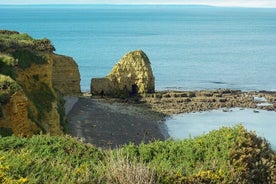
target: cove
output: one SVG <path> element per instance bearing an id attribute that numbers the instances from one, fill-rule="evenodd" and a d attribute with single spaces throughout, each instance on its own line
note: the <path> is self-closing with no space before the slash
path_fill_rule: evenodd
<path id="1" fill-rule="evenodd" d="M 190 113 L 185 113 L 172 116 L 165 121 L 166 125 L 168 129 L 168 135 L 174 139 L 180 139 L 198 136 L 204 133 L 208 133 L 210 131 L 214 129 L 218 129 L 224 126 L 232 126 L 236 124 L 242 124 L 247 130 L 256 132 L 258 136 L 263 137 L 270 143 L 273 150 L 276 150 L 276 112 L 272 111 L 259 110 L 253 109 L 248 109 L 232 108 L 227 110 L 223 109 L 215 110 L 211 111 Z"/>

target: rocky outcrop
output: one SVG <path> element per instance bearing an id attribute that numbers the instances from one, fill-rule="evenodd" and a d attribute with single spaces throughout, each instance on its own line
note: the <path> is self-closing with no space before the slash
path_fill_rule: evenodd
<path id="1" fill-rule="evenodd" d="M 146 54 L 140 50 L 127 53 L 113 68 L 111 72 L 104 78 L 93 78 L 91 81 L 91 91 L 92 95 L 105 95 L 114 97 L 129 96 L 138 94 L 151 93 L 155 91 L 154 78 L 150 62 Z"/>
<path id="2" fill-rule="evenodd" d="M 237 90 L 220 89 L 218 90 L 213 90 L 191 91 L 164 91 L 152 94 L 149 94 L 142 98 L 140 102 L 144 102 L 154 110 L 165 114 L 169 114 L 185 113 L 212 110 L 222 108 L 226 108 L 225 112 L 229 108 L 237 107 L 244 108 L 251 108 L 262 109 L 272 111 L 276 111 L 276 92 L 244 92 Z M 266 104 L 261 101 L 256 101 L 255 98 L 257 97 L 266 99 Z"/>
<path id="3" fill-rule="evenodd" d="M 80 89 L 80 74 L 78 68 L 78 66 L 74 60 L 70 57 L 58 55 L 53 55 L 53 77 L 52 79 L 54 88 L 58 89 L 61 94 L 65 96 L 71 95 L 80 94 L 81 90 Z"/>
<path id="4" fill-rule="evenodd" d="M 63 127 L 65 123 L 64 108 L 62 95 L 68 95 L 80 93 L 80 79 L 77 65 L 72 58 L 64 56 L 57 55 L 52 52 L 54 47 L 50 43 L 50 41 L 40 40 L 35 40 L 28 35 L 10 31 L 0 31 L 0 90 L 0 128 L 10 129 L 15 135 L 32 135 L 41 132 L 48 133 L 52 135 L 58 135 L 63 133 Z"/>

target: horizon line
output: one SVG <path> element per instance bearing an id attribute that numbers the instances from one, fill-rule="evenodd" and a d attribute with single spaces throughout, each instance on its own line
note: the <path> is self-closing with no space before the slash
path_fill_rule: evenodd
<path id="1" fill-rule="evenodd" d="M 109 5 L 113 6 L 114 5 L 118 6 L 123 5 L 130 5 L 134 6 L 139 5 L 164 5 L 162 6 L 169 5 L 173 5 L 190 6 L 204 6 L 217 7 L 242 8 L 276 8 L 276 6 L 252 6 L 234 5 L 225 5 L 207 4 L 203 4 L 197 3 L 199 4 L 179 3 L 91 3 L 93 2 L 89 3 L 50 3 L 44 2 L 46 3 L 0 3 L 0 5 L 18 6 L 23 5 L 21 6 L 34 5 Z"/>

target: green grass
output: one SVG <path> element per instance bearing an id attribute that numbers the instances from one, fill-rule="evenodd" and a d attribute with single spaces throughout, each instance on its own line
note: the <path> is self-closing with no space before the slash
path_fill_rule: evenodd
<path id="1" fill-rule="evenodd" d="M 43 55 L 38 54 L 28 50 L 20 50 L 13 52 L 13 56 L 18 62 L 19 69 L 20 68 L 25 69 L 30 67 L 33 64 L 39 64 L 37 65 L 47 64 L 47 58 Z"/>
<path id="2" fill-rule="evenodd" d="M 187 139 L 180 141 L 176 141 L 170 140 L 162 142 L 159 141 L 148 144 L 143 144 L 136 146 L 132 144 L 126 145 L 122 148 L 117 150 L 102 150 L 91 145 L 82 143 L 68 136 L 52 137 L 45 135 L 40 135 L 29 138 L 19 138 L 14 136 L 1 138 L 0 145 L 0 179 L 14 182 L 29 183 L 139 183 L 239 183 L 272 183 L 276 181 L 276 154 L 271 150 L 269 145 L 264 139 L 257 137 L 254 133 L 248 132 L 241 125 L 229 128 L 222 128 L 192 139 Z"/>
<path id="3" fill-rule="evenodd" d="M 52 110 L 52 104 L 56 99 L 56 97 L 54 93 L 46 83 L 41 83 L 38 89 L 34 89 L 31 91 L 26 93 L 28 97 L 29 100 L 33 103 L 35 107 L 38 112 L 38 116 L 34 116 L 29 107 L 28 110 L 28 117 L 38 125 L 44 133 L 46 133 L 46 129 L 42 123 L 41 123 L 43 119 L 48 115 L 46 114 Z"/>
<path id="4" fill-rule="evenodd" d="M 17 61 L 12 57 L 8 55 L 0 54 L 0 74 L 1 74 L 9 76 L 13 79 L 17 78 L 16 77 L 15 71 L 14 70 L 14 66 L 18 65 L 17 64 Z"/>
<path id="5" fill-rule="evenodd" d="M 51 44 L 50 40 L 46 39 L 47 38 L 41 39 L 35 39 L 25 33 L 21 33 L 14 31 L 4 30 L 0 30 L 0 50 L 3 51 L 8 52 L 12 52 L 15 50 L 21 49 L 33 51 L 51 52 L 55 50 L 54 46 Z"/>
<path id="6" fill-rule="evenodd" d="M 96 172 L 94 166 L 99 163 L 99 161 L 103 159 L 102 151 L 97 149 L 92 146 L 83 144 L 68 136 L 62 137 L 53 137 L 40 135 L 29 138 L 7 137 L 1 138 L 0 147 L 0 182 L 1 180 L 1 171 L 3 176 L 2 180 L 6 179 L 7 180 L 12 181 L 7 183 L 15 183 L 21 179 L 29 183 L 83 183 L 94 180 L 94 172 Z"/>

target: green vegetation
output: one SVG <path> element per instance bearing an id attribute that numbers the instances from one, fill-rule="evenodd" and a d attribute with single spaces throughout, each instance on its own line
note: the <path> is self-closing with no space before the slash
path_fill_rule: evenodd
<path id="1" fill-rule="evenodd" d="M 21 90 L 23 89 L 18 85 L 18 83 L 8 76 L 7 76 L 0 74 L 0 103 L 7 103 L 8 101 L 9 96 L 10 96 L 16 92 L 16 91 Z"/>
<path id="2" fill-rule="evenodd" d="M 88 181 L 93 181 L 96 176 L 95 164 L 99 164 L 99 161 L 103 159 L 103 152 L 91 146 L 83 144 L 72 138 L 66 136 L 64 137 L 52 137 L 45 135 L 39 135 L 31 138 L 3 137 L 0 143 L 0 184 L 4 181 L 7 183 L 84 183 Z"/>
<path id="3" fill-rule="evenodd" d="M 13 132 L 11 128 L 8 128 L 0 127 L 0 135 L 4 137 L 8 136 L 12 136 Z M 0 116 L 1 118 L 1 114 Z"/>
<path id="4" fill-rule="evenodd" d="M 65 101 L 62 95 L 62 94 L 57 91 L 57 110 L 60 116 L 60 124 L 63 129 L 64 134 L 65 133 L 69 133 L 70 132 L 69 128 L 68 123 L 65 112 Z"/>
<path id="5" fill-rule="evenodd" d="M 26 93 L 28 94 L 28 98 L 33 102 L 40 115 L 40 121 L 44 116 L 44 114 L 52 110 L 52 104 L 56 99 L 54 93 L 46 83 L 41 83 L 38 89 L 33 89 L 30 93 Z"/>
<path id="6" fill-rule="evenodd" d="M 47 135 L 40 135 L 29 138 L 19 138 L 14 136 L 1 138 L 0 147 L 0 182 L 6 181 L 6 183 L 119 183 L 207 183 L 272 183 L 276 181 L 276 155 L 270 148 L 269 144 L 263 139 L 258 137 L 253 133 L 247 132 L 241 125 L 230 128 L 222 128 L 192 139 L 187 139 L 180 141 L 169 140 L 164 142 L 159 141 L 148 144 L 142 144 L 138 146 L 131 144 L 127 145 L 120 149 L 116 150 L 103 150 L 96 148 L 91 145 L 80 142 L 68 136 L 58 137 L 51 137 Z"/>
<path id="7" fill-rule="evenodd" d="M 17 65 L 17 61 L 12 57 L 8 55 L 2 54 L 0 54 L 0 74 L 6 75 L 12 77 L 10 78 L 15 79 L 16 77 L 16 75 L 13 69 L 13 67 Z"/>
<path id="8" fill-rule="evenodd" d="M 50 59 L 49 53 L 55 50 L 49 39 L 42 39 L 38 40 L 33 38 L 27 34 L 22 34 L 16 31 L 0 30 L 0 101 L 0 117 L 4 117 L 2 106 L 9 101 L 10 97 L 17 89 L 21 89 L 19 85 L 15 82 L 17 77 L 17 71 L 21 72 L 22 71 L 17 69 L 26 69 L 30 67 L 34 64 L 39 65 L 47 64 Z M 66 128 L 66 119 L 64 114 L 64 110 L 62 106 L 62 100 L 56 98 L 63 98 L 61 97 L 56 97 L 56 93 L 52 90 L 52 86 L 48 86 L 48 84 L 41 82 L 41 77 L 39 74 L 35 74 L 31 76 L 37 87 L 32 89 L 25 89 L 24 83 L 29 82 L 25 80 L 18 82 L 22 87 L 27 96 L 29 101 L 28 106 L 28 117 L 40 127 L 42 131 L 46 133 L 47 128 L 44 122 L 49 111 L 51 111 L 53 102 L 58 101 L 58 111 L 60 115 L 61 125 Z M 31 79 L 28 75 L 26 79 Z M 35 106 L 29 105 L 31 104 Z"/>
<path id="9" fill-rule="evenodd" d="M 4 116 L 3 115 L 2 104 L 4 104 L 8 103 L 9 100 L 11 95 L 12 95 L 17 91 L 22 89 L 13 79 L 8 76 L 7 76 L 0 74 L 0 117 Z"/>
<path id="10" fill-rule="evenodd" d="M 12 52 L 15 50 L 22 49 L 27 50 L 34 51 L 51 52 L 55 50 L 54 46 L 51 44 L 50 40 L 46 39 L 47 38 L 38 40 L 32 38 L 32 37 L 25 33 L 21 34 L 19 32 L 13 31 L 4 30 L 0 30 L 0 50 L 6 52 Z"/>
<path id="11" fill-rule="evenodd" d="M 18 60 L 18 64 L 19 68 L 25 69 L 30 67 L 32 63 L 33 64 L 46 64 L 47 62 L 47 58 L 44 56 L 37 53 L 31 52 L 33 51 L 23 50 L 18 50 L 13 53 L 13 57 L 17 60 Z"/>

